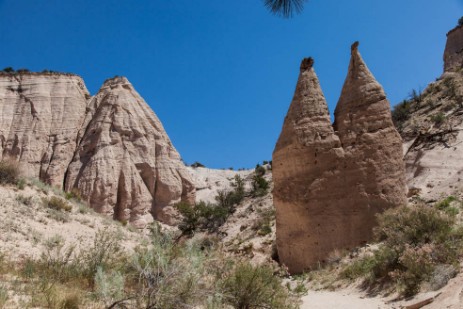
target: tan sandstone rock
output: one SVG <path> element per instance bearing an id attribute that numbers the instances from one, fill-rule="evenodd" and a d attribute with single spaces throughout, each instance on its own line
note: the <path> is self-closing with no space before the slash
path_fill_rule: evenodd
<path id="1" fill-rule="evenodd" d="M 444 72 L 450 72 L 457 71 L 463 68 L 463 26 L 459 26 L 447 33 L 447 41 L 444 54 Z"/>
<path id="2" fill-rule="evenodd" d="M 108 214 L 118 220 L 126 220 L 137 226 L 143 226 L 151 219 L 150 212 L 157 219 L 168 223 L 170 218 L 165 212 L 166 207 L 181 200 L 194 202 L 194 186 L 187 171 L 158 118 L 125 78 L 117 77 L 106 81 L 97 94 L 89 103 L 83 127 L 78 136 L 79 145 L 67 173 L 65 188 L 69 190 L 76 187 L 98 212 Z"/>
<path id="3" fill-rule="evenodd" d="M 406 199 L 401 139 L 392 123 L 389 104 L 382 88 L 376 81 L 364 63 L 357 49 L 358 44 L 353 44 L 349 70 L 335 114 L 336 119 L 334 129 L 330 122 L 328 109 L 310 60 L 303 60 L 295 94 L 284 123 L 283 129 L 273 154 L 274 203 L 277 210 L 277 246 L 281 262 L 287 266 L 292 273 L 298 273 L 323 263 L 334 250 L 351 249 L 370 240 L 375 222 L 375 215 L 385 209 L 403 204 Z"/>
<path id="4" fill-rule="evenodd" d="M 0 128 L 1 150 L 0 154 L 2 159 L 10 157 L 19 161 L 21 170 L 26 176 L 39 178 L 46 182 L 61 188 L 66 170 L 75 152 L 77 133 L 81 126 L 84 118 L 87 101 L 89 94 L 80 76 L 65 74 L 50 74 L 24 73 L 22 74 L 0 74 Z"/>

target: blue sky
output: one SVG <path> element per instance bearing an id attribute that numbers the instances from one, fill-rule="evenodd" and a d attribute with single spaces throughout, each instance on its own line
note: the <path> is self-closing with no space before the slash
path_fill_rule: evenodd
<path id="1" fill-rule="evenodd" d="M 302 14 L 290 19 L 278 18 L 267 12 L 260 0 L 175 0 L 112 0 L 0 0 L 0 67 L 28 68 L 32 70 L 46 69 L 77 73 L 83 77 L 90 92 L 94 94 L 106 78 L 116 75 L 126 76 L 159 117 L 183 159 L 189 163 L 197 161 L 214 168 L 252 167 L 259 162 L 270 159 L 295 87 L 300 60 L 308 56 L 315 57 L 315 67 L 331 111 L 335 108 L 347 70 L 351 43 L 359 39 L 361 53 L 373 73 L 385 89 L 393 105 L 405 98 L 412 89 L 423 88 L 442 73 L 442 56 L 445 45 L 446 34 L 463 14 L 463 0 L 309 0 Z"/>

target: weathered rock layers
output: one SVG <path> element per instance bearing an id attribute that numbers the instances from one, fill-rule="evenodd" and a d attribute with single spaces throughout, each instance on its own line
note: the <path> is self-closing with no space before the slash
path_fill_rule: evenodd
<path id="1" fill-rule="evenodd" d="M 18 161 L 21 169 L 25 175 L 38 178 L 52 185 L 62 187 L 64 176 L 67 168 L 72 159 L 76 144 L 76 135 L 82 124 L 85 114 L 88 92 L 81 78 L 74 75 L 5 74 L 0 76 L 0 120 L 1 158 L 10 157 Z"/>
<path id="2" fill-rule="evenodd" d="M 457 71 L 463 68 L 463 26 L 459 26 L 447 33 L 447 41 L 444 54 L 444 72 L 452 72 Z"/>
<path id="3" fill-rule="evenodd" d="M 328 108 L 310 59 L 303 59 L 295 93 L 273 154 L 274 203 L 276 207 L 277 231 L 277 246 L 281 262 L 287 266 L 292 273 L 298 273 L 324 262 L 334 250 L 348 249 L 365 243 L 371 239 L 376 214 L 385 210 L 405 203 L 406 193 L 401 138 L 392 123 L 389 104 L 382 88 L 373 77 L 358 52 L 357 43 L 352 46 L 352 54 L 349 70 L 335 114 L 334 129 L 331 124 Z"/>
<path id="4" fill-rule="evenodd" d="M 194 201 L 195 190 L 189 174 L 172 144 L 158 118 L 125 78 L 120 77 L 107 80 L 94 98 L 89 95 L 81 78 L 74 75 L 25 73 L 25 74 L 0 74 L 0 133 L 2 158 L 12 158 L 18 161 L 24 173 L 66 190 L 79 189 L 83 198 L 96 210 L 120 220 L 128 221 L 137 226 L 143 226 L 154 217 L 167 223 L 170 218 L 165 213 L 166 207 L 181 200 Z"/>

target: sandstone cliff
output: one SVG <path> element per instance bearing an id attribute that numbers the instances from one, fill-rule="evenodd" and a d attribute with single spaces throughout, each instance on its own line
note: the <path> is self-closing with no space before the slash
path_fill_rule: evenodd
<path id="1" fill-rule="evenodd" d="M 444 71 L 447 72 L 457 71 L 463 68 L 463 26 L 459 26 L 451 30 L 447 35 L 447 41 L 444 54 Z"/>
<path id="2" fill-rule="evenodd" d="M 375 222 L 375 215 L 387 208 L 405 204 L 405 193 L 404 170 L 402 158 L 401 138 L 395 129 L 391 120 L 389 105 L 383 90 L 370 73 L 357 50 L 357 44 L 354 44 L 348 73 L 335 114 L 335 126 L 331 125 L 327 105 L 312 66 L 312 61 L 303 60 L 296 90 L 273 154 L 274 203 L 276 207 L 277 233 L 277 244 L 280 261 L 286 265 L 292 273 L 298 273 L 324 262 L 334 250 L 351 249 L 370 240 Z"/>
<path id="3" fill-rule="evenodd" d="M 151 215 L 168 223 L 170 216 L 165 214 L 166 207 L 181 200 L 193 201 L 195 189 L 187 171 L 158 118 L 125 78 L 118 78 L 107 80 L 94 98 L 89 95 L 81 78 L 75 75 L 63 74 L 16 73 L 12 74 L 2 73 L 0 77 L 0 133 L 2 158 L 12 158 L 18 161 L 23 172 L 28 176 L 39 178 L 43 181 L 67 190 L 77 188 L 83 197 L 93 208 L 118 220 L 128 221 L 137 226 L 142 226 L 152 219 Z"/>
<path id="4" fill-rule="evenodd" d="M 75 75 L 53 74 L 1 74 L 0 79 L 0 120 L 1 158 L 11 157 L 18 161 L 23 172 L 27 176 L 39 178 L 48 183 L 61 188 L 66 170 L 72 159 L 76 145 L 76 137 L 84 119 L 87 102 L 89 95 L 81 78 Z"/>

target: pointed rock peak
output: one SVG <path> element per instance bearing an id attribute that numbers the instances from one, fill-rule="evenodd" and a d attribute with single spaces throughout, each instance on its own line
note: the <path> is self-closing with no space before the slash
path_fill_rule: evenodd
<path id="1" fill-rule="evenodd" d="M 314 60 L 311 58 L 306 58 L 302 60 L 300 67 L 300 72 L 293 98 L 286 115 L 282 130 L 275 149 L 277 151 L 291 145 L 300 145 L 302 144 L 307 146 L 317 142 L 317 138 L 321 136 L 327 137 L 335 134 L 332 127 L 326 100 L 321 88 L 318 78 L 313 68 Z M 326 139 L 326 143 L 336 143 L 335 138 Z"/>
<path id="2" fill-rule="evenodd" d="M 352 53 L 357 52 L 358 52 L 358 47 L 360 43 L 358 42 L 360 41 L 358 41 L 354 42 L 351 46 L 351 51 Z"/>
<path id="3" fill-rule="evenodd" d="M 384 91 L 381 85 L 377 82 L 375 78 L 368 68 L 358 50 L 359 42 L 357 41 L 351 45 L 351 57 L 347 76 L 343 86 L 342 92 L 335 111 L 335 115 L 339 113 L 342 110 L 349 110 L 363 105 L 367 105 L 382 100 L 386 98 Z"/>
<path id="4" fill-rule="evenodd" d="M 313 68 L 314 62 L 313 58 L 309 57 L 302 60 L 300 67 L 300 73 L 295 92 L 290 108 L 287 115 L 294 120 L 298 120 L 315 116 L 327 116 L 329 119 L 329 113 L 326 101 L 317 76 Z"/>
<path id="5" fill-rule="evenodd" d="M 300 68 L 301 72 L 309 70 L 313 67 L 314 63 L 314 59 L 311 57 L 307 58 L 304 58 L 301 63 Z"/>

